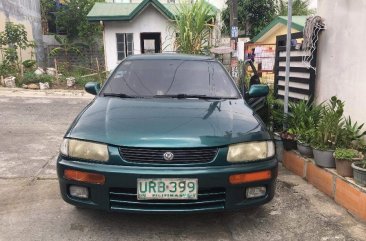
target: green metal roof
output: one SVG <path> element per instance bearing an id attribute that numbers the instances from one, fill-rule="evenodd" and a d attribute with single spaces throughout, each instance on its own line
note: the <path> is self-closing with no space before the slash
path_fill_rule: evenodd
<path id="1" fill-rule="evenodd" d="M 175 15 L 178 11 L 178 6 L 180 5 L 174 4 L 164 4 L 157 0 L 145 0 L 140 3 L 113 3 L 97 2 L 88 14 L 86 18 L 90 21 L 130 21 L 149 5 L 151 4 L 169 19 L 173 20 Z M 219 11 L 213 5 L 212 6 L 214 12 Z"/>
<path id="2" fill-rule="evenodd" d="M 90 21 L 119 21 L 117 20 L 124 21 L 129 21 L 133 19 L 137 15 L 146 7 L 150 4 L 152 5 L 164 14 L 168 19 L 174 19 L 174 15 L 176 11 L 176 6 L 172 4 L 163 4 L 156 0 L 145 0 L 140 3 L 105 3 L 97 2 L 93 7 L 89 13 L 88 12 L 87 19 Z"/>
<path id="3" fill-rule="evenodd" d="M 275 26 L 278 24 L 282 24 L 286 26 L 287 24 L 287 16 L 279 16 L 276 18 L 270 23 L 257 35 L 250 41 L 255 42 L 256 42 L 262 37 Z M 303 31 L 307 17 L 308 16 L 292 16 L 292 28 L 297 30 L 300 31 L 298 32 Z"/>

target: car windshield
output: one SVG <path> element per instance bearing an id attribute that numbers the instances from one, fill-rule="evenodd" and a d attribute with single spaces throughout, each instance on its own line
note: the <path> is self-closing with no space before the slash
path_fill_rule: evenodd
<path id="1" fill-rule="evenodd" d="M 200 98 L 239 98 L 240 96 L 233 82 L 224 69 L 222 65 L 214 61 L 192 60 L 155 60 L 126 60 L 120 64 L 111 76 L 100 94 L 107 96 L 114 96 L 123 98 L 140 97 L 155 97 Z"/>

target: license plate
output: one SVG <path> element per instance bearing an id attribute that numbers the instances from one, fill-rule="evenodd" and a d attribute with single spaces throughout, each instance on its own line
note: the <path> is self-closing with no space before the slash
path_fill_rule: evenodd
<path id="1" fill-rule="evenodd" d="M 166 200 L 172 200 L 197 199 L 198 187 L 198 179 L 191 179 L 175 178 L 171 179 L 165 178 L 163 179 L 137 179 L 137 200 L 151 200 L 155 199 Z"/>

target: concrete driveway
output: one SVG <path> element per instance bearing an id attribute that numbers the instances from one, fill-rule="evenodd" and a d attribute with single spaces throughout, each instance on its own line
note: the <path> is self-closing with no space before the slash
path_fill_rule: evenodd
<path id="1" fill-rule="evenodd" d="M 366 225 L 356 220 L 343 209 L 326 196 L 298 177 L 294 176 L 281 167 L 276 196 L 272 202 L 264 206 L 238 212 L 185 215 L 140 215 L 109 213 L 75 208 L 67 204 L 60 198 L 55 169 L 55 160 L 62 137 L 71 122 L 82 108 L 90 101 L 91 97 L 83 97 L 52 95 L 42 96 L 27 92 L 21 93 L 0 91 L 0 240 L 201 240 L 352 240 L 366 240 Z"/>

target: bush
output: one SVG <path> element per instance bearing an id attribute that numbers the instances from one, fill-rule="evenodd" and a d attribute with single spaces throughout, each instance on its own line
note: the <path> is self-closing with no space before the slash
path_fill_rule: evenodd
<path id="1" fill-rule="evenodd" d="M 46 74 L 38 75 L 35 74 L 31 72 L 25 72 L 21 82 L 22 84 L 39 83 L 39 82 L 43 83 L 48 82 L 50 84 L 51 84 L 53 79 L 52 76 Z"/>
<path id="2" fill-rule="evenodd" d="M 6 63 L 2 62 L 4 63 L 0 63 L 0 76 L 2 76 L 6 77 L 10 75 L 16 75 L 17 73 L 17 71 L 15 67 Z"/>
<path id="3" fill-rule="evenodd" d="M 352 149 L 348 149 L 338 148 L 335 151 L 334 156 L 336 159 L 341 160 L 351 160 L 355 158 L 362 158 L 362 154 L 356 150 Z"/>
<path id="4" fill-rule="evenodd" d="M 24 62 L 22 63 L 25 68 L 33 68 L 35 66 L 36 62 L 35 60 L 24 60 L 26 61 L 22 61 Z"/>
<path id="5" fill-rule="evenodd" d="M 75 77 L 75 81 L 76 85 L 83 87 L 84 87 L 86 83 L 91 82 L 96 82 L 98 78 L 97 76 L 87 77 L 82 77 L 78 76 L 80 77 Z"/>

